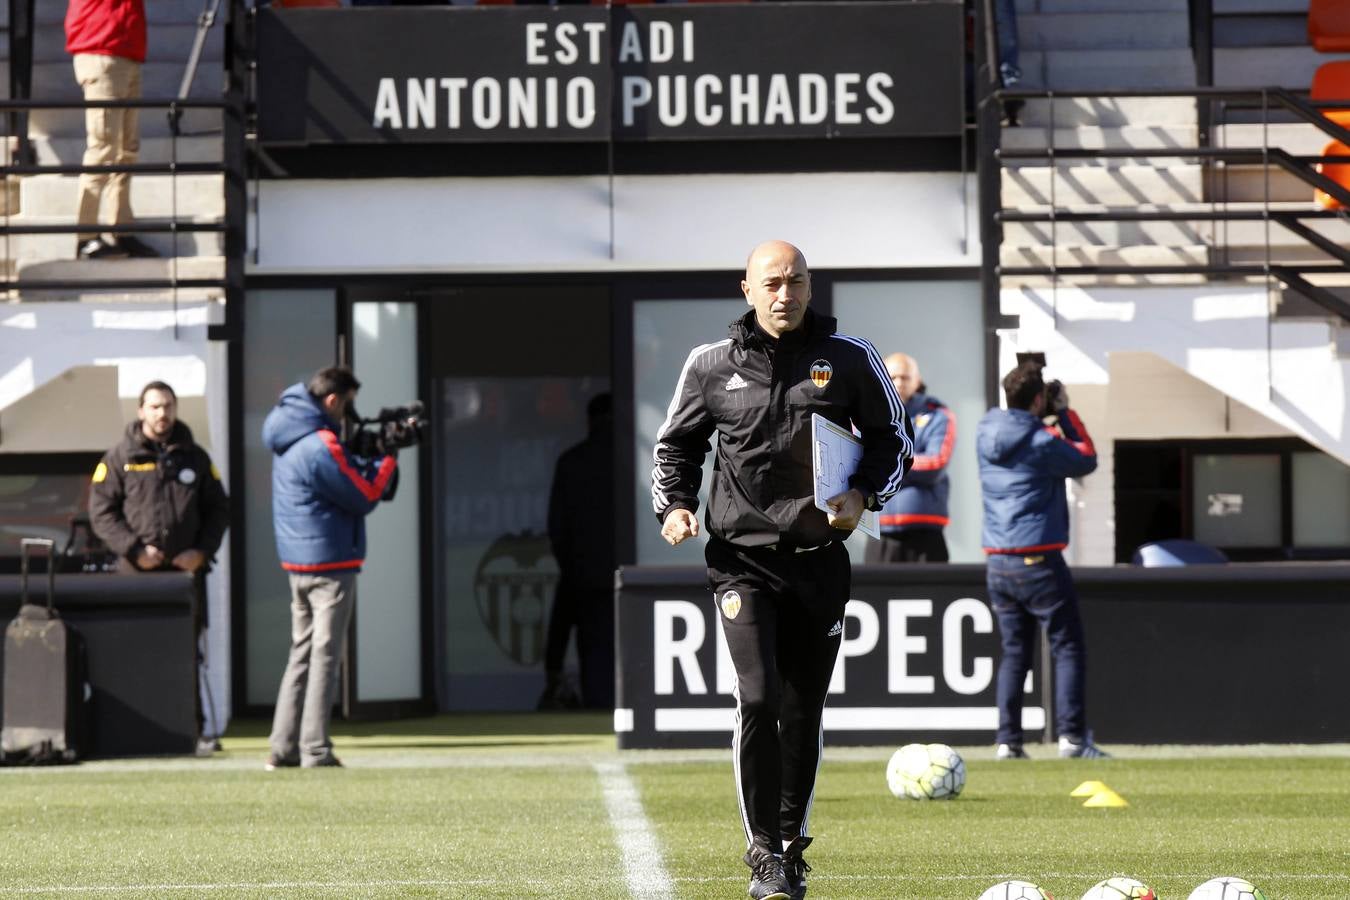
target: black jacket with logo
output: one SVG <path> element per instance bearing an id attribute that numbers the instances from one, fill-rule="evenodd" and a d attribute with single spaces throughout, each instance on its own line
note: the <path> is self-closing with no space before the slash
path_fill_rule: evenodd
<path id="1" fill-rule="evenodd" d="M 178 421 L 163 446 L 145 437 L 140 421 L 132 421 L 127 428 L 123 440 L 106 453 L 93 475 L 89 505 L 92 529 L 115 554 L 132 562 L 145 545 L 154 545 L 164 553 L 167 565 L 178 553 L 195 548 L 211 558 L 219 547 L 229 523 L 229 501 L 217 472 L 206 452 L 195 444 L 189 427 Z"/>
<path id="2" fill-rule="evenodd" d="M 862 438 L 864 455 L 849 484 L 883 505 L 897 490 L 913 459 L 913 429 L 876 349 L 865 340 L 836 333 L 836 320 L 808 310 L 801 327 L 775 341 L 755 325 L 753 310 L 730 325 L 730 339 L 694 348 L 685 362 L 667 418 L 659 432 L 654 454 L 653 505 L 659 522 L 674 508 L 697 509 L 702 464 L 714 432 L 719 435 L 706 526 L 711 535 L 741 546 L 813 546 L 848 536 L 828 524 L 826 514 L 814 506 L 812 416 L 814 412 L 847 429 L 855 426 Z"/>

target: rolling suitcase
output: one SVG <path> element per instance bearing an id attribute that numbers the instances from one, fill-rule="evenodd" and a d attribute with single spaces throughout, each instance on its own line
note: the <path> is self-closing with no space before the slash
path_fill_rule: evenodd
<path id="1" fill-rule="evenodd" d="M 0 731 L 0 754 L 6 764 L 36 764 L 75 762 L 84 748 L 87 703 L 89 695 L 85 647 L 79 632 L 62 620 L 54 606 L 56 561 L 53 540 L 23 539 L 21 545 L 21 606 L 18 614 L 5 630 L 3 685 L 3 727 Z M 33 547 L 46 547 L 48 554 L 46 606 L 32 602 L 28 588 L 30 555 Z"/>

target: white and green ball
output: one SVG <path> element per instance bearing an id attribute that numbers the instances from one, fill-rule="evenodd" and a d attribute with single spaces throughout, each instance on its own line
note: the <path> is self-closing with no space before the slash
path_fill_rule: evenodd
<path id="1" fill-rule="evenodd" d="M 891 756 L 886 769 L 887 784 L 895 797 L 919 800 L 932 799 L 952 799 L 959 795 L 965 784 L 965 765 L 960 755 L 950 746 L 941 743 L 915 744 L 904 745 Z"/>
<path id="2" fill-rule="evenodd" d="M 1189 895 L 1188 900 L 1267 900 L 1267 894 L 1243 878 L 1226 876 L 1212 879 L 1200 885 Z"/>
<path id="3" fill-rule="evenodd" d="M 1098 883 L 1091 888 L 1082 896 L 1081 900 L 1156 900 L 1157 896 L 1153 890 L 1143 883 L 1133 878 L 1120 876 L 1107 879 Z"/>
<path id="4" fill-rule="evenodd" d="M 987 889 L 977 900 L 1054 900 L 1053 895 L 1033 883 L 1017 880 L 1003 882 Z"/>

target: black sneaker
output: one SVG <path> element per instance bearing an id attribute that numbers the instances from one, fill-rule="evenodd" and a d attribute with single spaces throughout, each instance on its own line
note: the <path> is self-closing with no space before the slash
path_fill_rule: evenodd
<path id="1" fill-rule="evenodd" d="M 788 883 L 784 871 L 782 856 L 773 853 L 766 847 L 758 843 L 751 846 L 744 856 L 744 861 L 751 869 L 751 877 L 748 888 L 748 895 L 755 900 L 791 900 Z"/>
<path id="2" fill-rule="evenodd" d="M 264 766 L 266 771 L 273 771 L 280 768 L 285 768 L 298 767 L 300 762 L 292 760 L 287 760 L 274 754 L 269 754 Z"/>
<path id="3" fill-rule="evenodd" d="M 303 763 L 303 767 L 311 768 L 322 767 L 344 767 L 343 763 L 334 755 L 330 754 L 315 761 Z"/>
<path id="4" fill-rule="evenodd" d="M 811 871 L 811 867 L 802 857 L 803 851 L 809 846 L 813 839 L 807 836 L 797 836 L 790 843 L 784 852 L 782 862 L 784 873 L 787 880 L 790 900 L 803 900 L 807 892 L 806 874 Z"/>
<path id="5" fill-rule="evenodd" d="M 103 259 L 120 259 L 125 258 L 129 255 L 126 249 L 116 244 L 107 243 L 100 238 L 93 238 L 79 244 L 77 253 L 79 258 L 96 260 Z"/>
<path id="6" fill-rule="evenodd" d="M 158 258 L 161 254 L 154 248 L 133 235 L 124 235 L 118 239 L 117 243 L 131 258 Z"/>

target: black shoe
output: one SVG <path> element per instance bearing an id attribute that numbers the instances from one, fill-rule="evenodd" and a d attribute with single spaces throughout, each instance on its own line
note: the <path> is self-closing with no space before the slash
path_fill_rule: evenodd
<path id="1" fill-rule="evenodd" d="M 804 900 L 807 892 L 806 874 L 811 871 L 811 867 L 802 857 L 803 851 L 809 846 L 813 839 L 806 836 L 796 836 L 790 843 L 783 855 L 782 862 L 784 873 L 788 884 L 790 900 Z"/>
<path id="2" fill-rule="evenodd" d="M 744 861 L 751 869 L 751 877 L 748 888 L 748 895 L 755 900 L 792 900 L 784 869 L 782 857 L 773 853 L 766 847 L 758 843 L 751 846 L 744 856 Z"/>
<path id="3" fill-rule="evenodd" d="M 303 767 L 309 768 L 324 767 L 344 767 L 343 763 L 334 755 L 330 754 L 316 761 L 303 763 Z"/>
<path id="4" fill-rule="evenodd" d="M 1020 127 L 1020 113 L 1025 105 L 1025 101 L 1020 99 L 1010 99 L 1004 101 L 1003 118 L 1003 123 L 1010 127 Z"/>
<path id="5" fill-rule="evenodd" d="M 284 768 L 299 767 L 298 761 L 284 759 L 274 754 L 269 754 L 264 766 L 266 771 L 273 771 L 280 768 Z"/>
<path id="6" fill-rule="evenodd" d="M 161 254 L 154 248 L 133 235 L 124 235 L 118 239 L 117 245 L 124 249 L 127 255 L 133 258 L 158 258 Z"/>
<path id="7" fill-rule="evenodd" d="M 78 245 L 78 258 L 83 259 L 118 259 L 125 258 L 129 255 L 126 249 L 116 244 L 107 243 L 100 238 L 92 238 Z"/>

